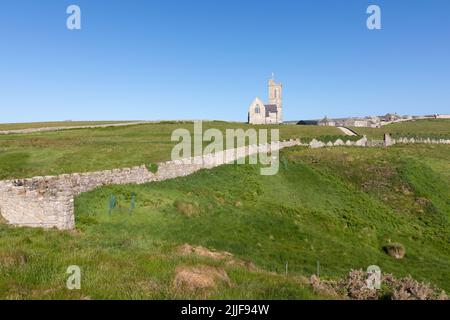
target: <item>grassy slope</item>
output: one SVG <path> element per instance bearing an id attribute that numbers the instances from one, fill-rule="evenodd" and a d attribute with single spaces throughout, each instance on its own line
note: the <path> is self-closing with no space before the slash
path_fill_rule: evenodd
<path id="1" fill-rule="evenodd" d="M 429 119 L 425 120 L 418 120 L 392 124 L 378 128 L 368 128 L 350 127 L 361 135 L 367 135 L 368 138 L 375 139 L 383 139 L 384 133 L 389 133 L 397 137 L 416 137 L 445 138 L 450 139 L 450 119 Z"/>
<path id="2" fill-rule="evenodd" d="M 172 132 L 178 128 L 194 129 L 192 123 L 168 123 L 153 124 L 111 128 L 71 130 L 66 131 L 18 135 L 0 136 L 0 179 L 29 177 L 41 175 L 54 175 L 63 173 L 82 172 L 109 169 L 153 163 L 170 159 L 170 153 L 175 143 L 170 141 Z M 325 127 L 303 127 L 292 125 L 284 126 L 258 126 L 258 128 L 280 128 L 280 138 L 284 139 L 301 137 L 305 138 L 325 136 L 335 136 L 343 134 L 337 128 Z M 211 128 L 216 128 L 223 131 L 228 128 L 253 128 L 249 125 L 220 122 L 208 122 L 203 125 L 204 130 Z"/>
<path id="3" fill-rule="evenodd" d="M 83 195 L 76 199 L 76 215 L 79 229 L 78 233 L 21 229 L 0 226 L 0 255 L 26 255 L 28 263 L 8 267 L 0 272 L 0 297 L 53 297 L 76 298 L 87 296 L 94 298 L 169 298 L 194 297 L 185 293 L 172 291 L 171 286 L 175 268 L 180 265 L 200 263 L 214 264 L 213 261 L 181 257 L 174 253 L 177 246 L 184 243 L 229 251 L 241 259 L 250 260 L 266 272 L 253 273 L 239 268 L 225 267 L 235 286 L 217 291 L 210 298 L 317 298 L 299 279 L 301 275 L 308 276 L 316 271 L 316 263 L 320 260 L 322 277 L 340 277 L 353 268 L 365 268 L 373 263 L 379 265 L 383 272 L 391 272 L 399 276 L 411 275 L 450 290 L 450 259 L 448 218 L 450 212 L 449 175 L 450 146 L 398 146 L 387 149 L 336 148 L 331 150 L 312 150 L 293 148 L 281 154 L 283 164 L 278 175 L 269 177 L 259 176 L 257 166 L 225 166 L 211 170 L 205 170 L 188 177 L 140 186 L 108 186 Z M 85 278 L 82 292 L 69 292 L 64 289 L 65 269 L 70 263 L 82 266 Z M 399 241 L 406 247 L 407 256 L 399 262 L 386 255 L 381 248 L 390 241 Z M 109 194 L 115 194 L 121 207 L 110 216 L 107 212 Z M 130 216 L 127 211 L 132 192 L 136 194 L 136 211 Z M 183 203 L 191 216 L 176 207 L 174 203 Z M 283 276 L 285 262 L 289 262 L 289 277 Z"/>

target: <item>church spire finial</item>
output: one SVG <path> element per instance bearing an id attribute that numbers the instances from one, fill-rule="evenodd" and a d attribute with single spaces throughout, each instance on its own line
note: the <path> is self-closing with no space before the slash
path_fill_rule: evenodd
<path id="1" fill-rule="evenodd" d="M 275 80 L 275 76 L 274 72 L 272 72 L 272 76 L 271 79 L 274 80 Z"/>

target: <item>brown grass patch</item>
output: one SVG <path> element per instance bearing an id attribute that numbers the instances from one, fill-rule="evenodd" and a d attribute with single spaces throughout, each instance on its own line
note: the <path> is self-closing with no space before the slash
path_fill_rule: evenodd
<path id="1" fill-rule="evenodd" d="M 0 210 L 0 212 L 0 224 L 8 224 L 8 222 L 2 215 Z"/>
<path id="2" fill-rule="evenodd" d="M 178 212 L 188 217 L 192 217 L 197 215 L 201 212 L 197 203 L 189 202 L 181 200 L 176 200 L 174 204 Z"/>
<path id="3" fill-rule="evenodd" d="M 245 261 L 235 258 L 233 254 L 225 251 L 219 251 L 211 250 L 207 248 L 200 246 L 192 246 L 188 244 L 184 244 L 178 248 L 179 253 L 183 255 L 194 254 L 202 257 L 206 257 L 218 261 L 222 260 L 226 262 L 226 265 L 243 267 L 249 270 L 257 270 L 251 261 Z"/>
<path id="4" fill-rule="evenodd" d="M 204 265 L 198 266 L 184 266 L 176 268 L 176 273 L 175 278 L 173 282 L 173 287 L 177 290 L 184 290 L 193 293 L 200 291 L 210 290 L 214 290 L 220 285 L 225 285 L 231 288 L 231 282 L 225 270 L 221 268 L 208 266 Z"/>
<path id="5" fill-rule="evenodd" d="M 14 251 L 0 252 L 0 267 L 9 268 L 9 267 L 13 267 L 22 266 L 26 264 L 28 260 L 27 254 L 20 250 L 18 250 Z"/>

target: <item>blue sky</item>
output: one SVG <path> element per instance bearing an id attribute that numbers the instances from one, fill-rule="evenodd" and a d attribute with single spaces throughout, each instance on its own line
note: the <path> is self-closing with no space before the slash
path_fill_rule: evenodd
<path id="1" fill-rule="evenodd" d="M 175 119 L 213 119 L 245 121 L 247 109 L 255 96 L 267 99 L 267 81 L 273 71 L 284 86 L 284 117 L 289 120 L 380 114 L 395 112 L 402 114 L 450 113 L 450 0 L 397 0 L 393 1 L 335 0 L 182 0 L 88 0 L 84 1 L 48 0 L 43 1 L 1 0 L 0 8 L 0 122 L 21 122 L 54 120 Z M 82 30 L 72 32 L 66 28 L 66 7 L 72 4 L 80 5 L 82 13 Z M 382 12 L 382 30 L 371 31 L 366 28 L 366 9 L 371 4 L 380 5 Z"/>

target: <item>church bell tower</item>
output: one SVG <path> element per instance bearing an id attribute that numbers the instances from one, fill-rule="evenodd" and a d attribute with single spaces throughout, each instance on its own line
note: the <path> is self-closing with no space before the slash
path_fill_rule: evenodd
<path id="1" fill-rule="evenodd" d="M 278 116 L 277 122 L 280 123 L 284 122 L 283 121 L 282 112 L 282 84 L 280 83 L 276 83 L 274 79 L 274 75 L 272 73 L 272 78 L 270 79 L 268 83 L 269 91 L 269 104 L 275 105 L 277 106 Z"/>

